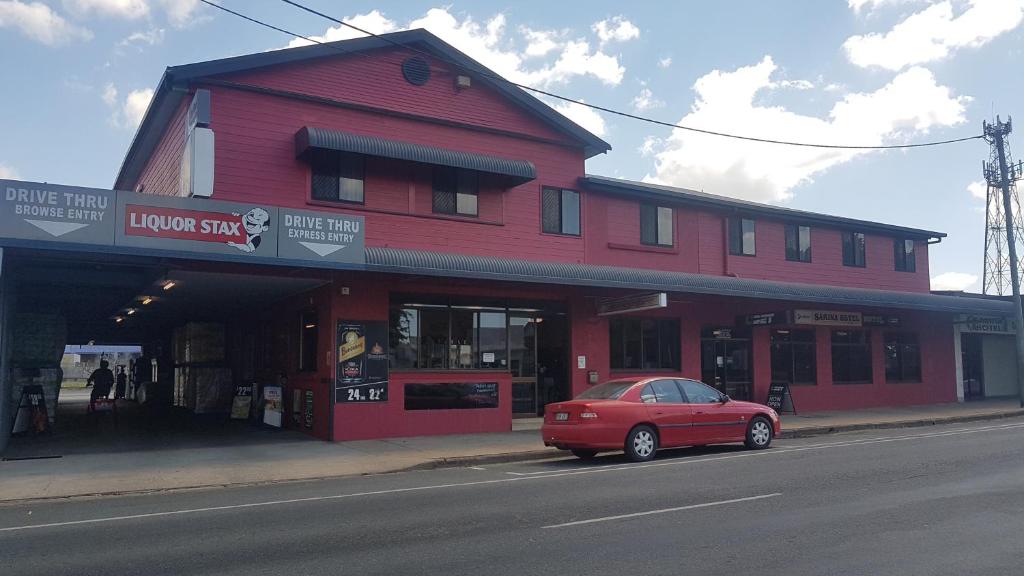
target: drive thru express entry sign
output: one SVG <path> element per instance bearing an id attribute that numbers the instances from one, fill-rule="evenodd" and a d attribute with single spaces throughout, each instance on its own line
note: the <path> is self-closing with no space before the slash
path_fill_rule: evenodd
<path id="1" fill-rule="evenodd" d="M 134 248 L 180 252 L 208 259 L 252 260 L 256 261 L 297 260 L 326 266 L 365 263 L 365 233 L 363 217 L 332 212 L 299 210 L 259 204 L 224 202 L 199 198 L 187 198 L 8 180 L 0 180 L 0 237 L 33 245 L 38 242 L 56 242 L 122 248 L 128 253 Z"/>

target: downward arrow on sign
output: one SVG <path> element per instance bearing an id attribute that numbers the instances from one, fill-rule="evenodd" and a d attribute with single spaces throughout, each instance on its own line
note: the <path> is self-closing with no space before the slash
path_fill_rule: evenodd
<path id="1" fill-rule="evenodd" d="M 345 247 L 344 245 L 326 244 L 322 243 L 302 242 L 298 243 L 322 257 L 329 255 Z"/>
<path id="2" fill-rule="evenodd" d="M 25 222 L 33 225 L 55 237 L 59 237 L 71 232 L 88 226 L 88 224 L 66 222 L 48 221 L 25 219 Z"/>

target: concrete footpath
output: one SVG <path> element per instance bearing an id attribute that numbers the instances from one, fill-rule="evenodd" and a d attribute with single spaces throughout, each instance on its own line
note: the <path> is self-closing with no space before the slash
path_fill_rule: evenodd
<path id="1" fill-rule="evenodd" d="M 252 430 L 213 437 L 163 435 L 160 442 L 96 446 L 73 439 L 33 445 L 29 439 L 12 443 L 0 462 L 0 502 L 93 495 L 104 495 L 191 488 L 280 482 L 420 469 L 559 457 L 568 453 L 542 446 L 539 436 L 539 418 L 514 422 L 514 431 L 503 433 L 424 437 L 333 443 L 312 440 L 298 433 Z M 783 437 L 800 437 L 877 428 L 895 428 L 1024 416 L 1017 399 L 911 407 L 793 415 L 783 414 Z"/>

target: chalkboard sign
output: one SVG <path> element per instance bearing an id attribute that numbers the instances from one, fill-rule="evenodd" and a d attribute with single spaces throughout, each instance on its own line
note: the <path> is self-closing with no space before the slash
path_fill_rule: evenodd
<path id="1" fill-rule="evenodd" d="M 796 411 L 791 392 L 790 392 L 788 383 L 774 383 L 770 385 L 768 397 L 765 404 L 778 412 L 785 412 L 786 398 L 788 397 L 789 410 L 795 415 Z"/>

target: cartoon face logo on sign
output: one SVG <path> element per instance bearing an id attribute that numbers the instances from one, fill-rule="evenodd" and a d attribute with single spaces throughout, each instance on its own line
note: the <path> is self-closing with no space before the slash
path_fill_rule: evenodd
<path id="1" fill-rule="evenodd" d="M 254 252 L 258 247 L 261 241 L 260 234 L 269 230 L 270 216 L 268 212 L 262 208 L 253 208 L 242 217 L 242 224 L 246 234 L 246 243 L 240 244 L 232 241 L 228 241 L 228 245 L 248 253 Z M 232 215 L 240 215 L 236 213 Z"/>

